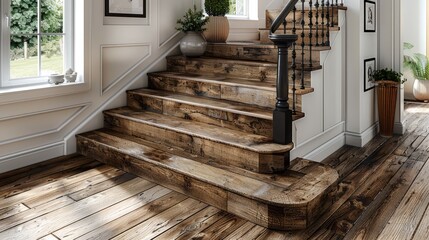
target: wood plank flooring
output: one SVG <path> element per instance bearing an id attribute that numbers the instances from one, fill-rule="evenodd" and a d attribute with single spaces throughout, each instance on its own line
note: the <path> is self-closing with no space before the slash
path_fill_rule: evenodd
<path id="1" fill-rule="evenodd" d="M 198 239 L 371 239 L 429 239 L 429 133 L 429 104 L 406 103 L 406 114 L 405 118 L 407 129 L 405 135 L 388 138 L 377 137 L 363 148 L 345 146 L 323 161 L 338 170 L 341 176 L 341 181 L 333 194 L 336 200 L 331 208 L 315 223 L 304 231 L 286 232 L 272 231 L 251 223 L 203 203 L 111 167 L 78 155 L 59 158 L 0 175 L 0 239 L 26 240 L 35 239 L 57 240 L 62 239 Z"/>

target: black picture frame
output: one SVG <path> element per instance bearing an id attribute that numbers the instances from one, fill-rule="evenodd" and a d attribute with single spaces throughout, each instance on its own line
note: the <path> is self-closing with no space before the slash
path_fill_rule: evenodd
<path id="1" fill-rule="evenodd" d="M 147 13 L 145 12 L 147 11 L 146 6 L 146 0 L 105 0 L 105 16 L 108 17 L 121 17 L 142 18 L 146 18 Z M 137 1 L 138 6 L 137 8 L 132 6 L 132 1 Z M 111 4 L 117 6 L 111 9 Z"/>
<path id="2" fill-rule="evenodd" d="M 375 86 L 374 82 L 372 80 L 372 73 L 375 69 L 376 71 L 376 58 L 370 58 L 364 60 L 364 92 L 366 92 L 374 88 Z"/>
<path id="3" fill-rule="evenodd" d="M 376 8 L 376 4 L 374 1 L 366 0 L 364 2 L 364 32 L 376 32 L 377 15 Z"/>

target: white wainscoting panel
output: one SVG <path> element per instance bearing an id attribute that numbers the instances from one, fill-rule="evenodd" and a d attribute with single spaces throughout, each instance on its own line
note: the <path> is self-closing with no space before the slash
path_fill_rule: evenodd
<path id="1" fill-rule="evenodd" d="M 102 95 L 106 92 L 119 82 L 132 71 L 139 66 L 151 55 L 151 51 L 150 44 L 146 43 L 140 44 L 131 44 L 109 45 L 101 45 L 101 62 L 102 64 L 101 68 L 102 90 Z"/>

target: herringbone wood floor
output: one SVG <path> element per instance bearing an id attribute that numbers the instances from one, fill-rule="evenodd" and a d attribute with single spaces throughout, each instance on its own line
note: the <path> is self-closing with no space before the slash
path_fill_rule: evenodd
<path id="1" fill-rule="evenodd" d="M 330 211 L 325 213 L 320 220 L 304 231 L 290 232 L 278 232 L 268 230 L 175 192 L 92 160 L 81 156 L 64 157 L 0 175 L 0 239 L 155 239 L 344 239 L 429 239 L 429 233 L 429 156 L 429 104 L 406 103 L 406 118 L 407 130 L 404 135 L 390 138 L 377 137 L 363 148 L 345 146 L 324 161 L 338 170 L 342 179 L 335 194 L 336 198 Z"/>

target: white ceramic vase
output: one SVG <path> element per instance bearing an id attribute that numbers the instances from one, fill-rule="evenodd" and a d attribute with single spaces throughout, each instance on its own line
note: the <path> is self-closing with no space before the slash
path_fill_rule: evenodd
<path id="1" fill-rule="evenodd" d="M 429 80 L 421 80 L 417 79 L 414 81 L 413 88 L 413 94 L 416 99 L 421 101 L 425 101 L 425 102 L 429 101 Z"/>
<path id="2" fill-rule="evenodd" d="M 195 57 L 203 55 L 205 51 L 207 46 L 207 42 L 203 36 L 198 32 L 187 32 L 180 42 L 180 49 L 183 55 L 190 57 Z"/>

